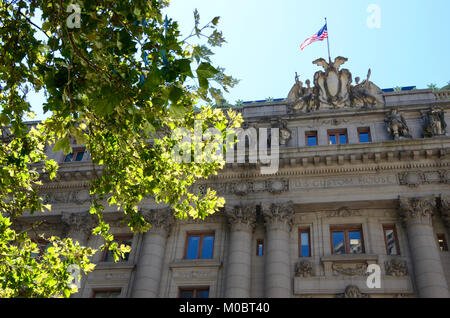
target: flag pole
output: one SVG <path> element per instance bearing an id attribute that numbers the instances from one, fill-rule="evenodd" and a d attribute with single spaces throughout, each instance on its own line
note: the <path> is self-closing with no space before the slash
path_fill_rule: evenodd
<path id="1" fill-rule="evenodd" d="M 327 28 L 327 34 L 328 32 L 327 39 L 328 51 L 329 59 L 329 63 L 331 63 L 331 57 L 330 50 L 329 39 L 329 35 L 327 22 L 327 18 L 325 16 L 325 20 Z"/>

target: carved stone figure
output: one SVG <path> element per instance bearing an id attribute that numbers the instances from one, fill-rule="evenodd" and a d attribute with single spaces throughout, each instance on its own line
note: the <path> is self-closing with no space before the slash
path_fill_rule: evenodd
<path id="1" fill-rule="evenodd" d="M 288 143 L 292 136 L 292 132 L 287 128 L 287 122 L 285 121 L 281 121 L 279 130 L 280 138 L 279 136 L 280 145 L 285 145 Z"/>
<path id="2" fill-rule="evenodd" d="M 309 112 L 316 109 L 316 102 L 314 93 L 314 89 L 310 85 L 310 80 L 306 80 L 307 88 L 303 87 L 303 82 L 299 81 L 297 73 L 296 74 L 296 82 L 288 95 L 287 101 L 292 105 L 292 110 L 296 111 L 300 111 Z"/>
<path id="3" fill-rule="evenodd" d="M 308 261 L 302 261 L 297 263 L 296 262 L 295 271 L 295 276 L 298 277 L 309 277 L 313 276 L 312 271 L 313 269 L 311 263 Z"/>
<path id="4" fill-rule="evenodd" d="M 317 97 L 320 105 L 320 109 L 330 109 L 347 107 L 351 107 L 350 90 L 350 85 L 352 81 L 352 75 L 348 69 L 339 70 L 341 65 L 348 61 L 349 59 L 339 56 L 332 62 L 328 63 L 325 59 L 321 58 L 314 61 L 313 64 L 324 67 L 324 71 L 319 71 L 314 74 L 314 83 Z"/>
<path id="5" fill-rule="evenodd" d="M 358 84 L 351 88 L 351 96 L 352 106 L 357 107 L 365 107 L 379 105 L 383 105 L 385 104 L 382 90 L 377 86 L 373 83 L 369 81 L 371 75 L 371 71 L 369 68 L 367 79 L 360 84 L 359 83 L 359 77 L 355 78 L 356 84 Z"/>
<path id="6" fill-rule="evenodd" d="M 391 135 L 394 140 L 399 140 L 403 138 L 412 138 L 409 131 L 406 121 L 403 116 L 399 113 L 397 108 L 395 108 L 391 110 L 391 111 L 387 116 L 385 120 L 385 121 L 387 128 L 388 133 Z"/>
<path id="7" fill-rule="evenodd" d="M 442 136 L 446 134 L 446 130 L 447 126 L 444 115 L 444 110 L 440 108 L 435 108 L 431 107 L 427 112 L 421 113 L 424 121 L 423 130 L 423 136 L 426 137 Z"/>
<path id="8" fill-rule="evenodd" d="M 394 259 L 385 262 L 385 266 L 386 274 L 390 276 L 399 277 L 407 276 L 408 274 L 408 269 L 407 262 L 404 260 L 398 258 L 394 258 Z"/>

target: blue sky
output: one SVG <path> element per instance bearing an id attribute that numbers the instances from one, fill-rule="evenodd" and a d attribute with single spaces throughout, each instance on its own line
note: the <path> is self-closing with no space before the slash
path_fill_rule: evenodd
<path id="1" fill-rule="evenodd" d="M 201 22 L 206 23 L 216 16 L 221 16 L 219 27 L 227 41 L 223 47 L 215 49 L 214 63 L 225 68 L 227 73 L 241 81 L 225 98 L 232 104 L 237 100 L 251 101 L 264 99 L 268 97 L 285 98 L 294 83 L 295 71 L 303 82 L 308 78 L 312 80 L 314 74 L 319 68 L 311 63 L 319 57 L 328 58 L 326 41 L 313 43 L 301 52 L 299 48 L 300 44 L 319 30 L 324 24 L 324 17 L 327 17 L 331 54 L 332 58 L 343 56 L 350 59 L 344 66 L 350 70 L 354 77 L 358 76 L 365 80 L 368 69 L 372 70 L 371 80 L 383 89 L 398 86 L 415 86 L 425 89 L 429 83 L 435 83 L 440 87 L 445 86 L 450 80 L 450 64 L 448 60 L 450 53 L 450 20 L 448 16 L 450 9 L 450 0 L 408 0 L 382 1 L 346 0 L 342 1 L 314 0 L 171 0 L 171 5 L 166 11 L 169 17 L 179 21 L 181 32 L 186 35 L 190 33 L 194 23 L 193 12 L 196 7 L 200 14 Z M 367 10 L 372 3 L 380 10 L 379 28 L 369 27 L 367 20 L 376 12 Z M 43 116 L 39 109 L 43 100 L 42 95 L 34 96 L 31 101 L 40 120 Z"/>

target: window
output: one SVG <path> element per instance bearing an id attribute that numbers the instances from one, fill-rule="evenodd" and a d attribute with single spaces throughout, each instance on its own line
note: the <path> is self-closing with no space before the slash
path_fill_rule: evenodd
<path id="1" fill-rule="evenodd" d="M 117 298 L 119 297 L 121 293 L 121 289 L 113 289 L 109 290 L 93 290 L 93 293 L 92 298 Z"/>
<path id="2" fill-rule="evenodd" d="M 361 227 L 334 227 L 330 229 L 331 233 L 332 253 L 334 254 L 360 254 L 364 253 L 363 239 Z"/>
<path id="3" fill-rule="evenodd" d="M 448 245 L 444 234 L 437 234 L 438 243 L 439 245 L 440 251 L 448 251 Z"/>
<path id="4" fill-rule="evenodd" d="M 185 259 L 209 259 L 213 258 L 214 234 L 212 233 L 208 233 L 206 234 L 188 234 L 187 236 L 185 254 Z"/>
<path id="5" fill-rule="evenodd" d="M 119 247 L 123 244 L 123 245 L 130 246 L 131 248 L 133 237 L 130 235 L 126 236 L 118 236 L 114 238 L 113 242 L 117 242 Z M 102 261 L 105 262 L 113 262 L 114 260 L 113 254 L 110 250 L 105 250 L 103 256 Z M 129 257 L 129 253 L 125 253 L 124 259 L 120 259 L 120 261 L 127 262 Z"/>
<path id="6" fill-rule="evenodd" d="M 310 233 L 309 227 L 308 229 L 307 229 L 300 229 L 299 232 L 299 257 L 310 257 L 311 255 Z"/>
<path id="7" fill-rule="evenodd" d="M 397 236 L 395 226 L 385 225 L 383 228 L 384 235 L 386 247 L 387 255 L 400 255 L 400 253 Z"/>
<path id="8" fill-rule="evenodd" d="M 317 146 L 318 144 L 318 142 L 317 131 L 310 131 L 305 133 L 305 142 L 306 146 L 310 147 L 313 146 Z"/>
<path id="9" fill-rule="evenodd" d="M 371 139 L 370 128 L 358 128 L 359 142 L 362 143 L 367 143 L 371 142 Z"/>
<path id="10" fill-rule="evenodd" d="M 35 253 L 31 253 L 31 257 L 38 260 L 42 257 L 45 252 L 46 252 L 47 248 L 53 246 L 53 244 L 42 239 L 38 239 L 36 240 L 32 240 L 37 246 L 39 250 L 39 252 Z"/>
<path id="11" fill-rule="evenodd" d="M 85 153 L 85 149 L 81 149 L 75 150 L 74 148 L 73 152 L 65 156 L 64 162 L 71 162 L 78 161 L 82 161 L 83 157 Z"/>
<path id="12" fill-rule="evenodd" d="M 338 145 L 347 144 L 347 139 L 348 141 L 347 135 L 347 131 L 345 130 L 341 130 L 337 131 L 328 131 L 328 137 L 330 146 L 331 145 Z"/>
<path id="13" fill-rule="evenodd" d="M 262 240 L 257 240 L 256 243 L 256 256 L 263 256 L 264 252 L 264 241 Z"/>
<path id="14" fill-rule="evenodd" d="M 209 287 L 204 287 L 200 288 L 180 288 L 179 291 L 179 298 L 209 298 Z"/>

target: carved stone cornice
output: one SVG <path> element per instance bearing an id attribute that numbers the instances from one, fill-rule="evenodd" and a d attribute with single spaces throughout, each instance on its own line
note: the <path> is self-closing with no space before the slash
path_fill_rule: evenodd
<path id="1" fill-rule="evenodd" d="M 428 197 L 417 198 L 413 198 L 399 197 L 399 208 L 400 216 L 405 227 L 409 223 L 422 224 L 426 224 L 431 225 L 432 217 L 434 213 L 436 206 L 436 201 L 434 196 L 426 196 Z"/>
<path id="2" fill-rule="evenodd" d="M 63 232 L 66 236 L 70 236 L 78 233 L 82 234 L 86 239 L 90 235 L 93 228 L 96 224 L 95 218 L 88 212 L 76 213 L 66 212 L 62 212 L 61 216 L 61 220 L 63 224 Z"/>
<path id="3" fill-rule="evenodd" d="M 294 206 L 292 201 L 277 204 L 273 203 L 266 203 L 262 204 L 262 207 L 264 219 L 266 225 L 277 223 L 285 224 L 292 228 L 293 223 L 294 211 Z"/>
<path id="4" fill-rule="evenodd" d="M 237 225 L 247 225 L 249 228 L 254 229 L 256 222 L 256 206 L 254 203 L 249 205 L 226 206 L 225 211 L 226 216 L 228 221 L 232 226 Z"/>
<path id="5" fill-rule="evenodd" d="M 141 211 L 145 220 L 151 225 L 150 231 L 164 231 L 168 234 L 174 222 L 174 217 L 171 209 L 167 208 L 163 209 L 142 209 Z"/>

